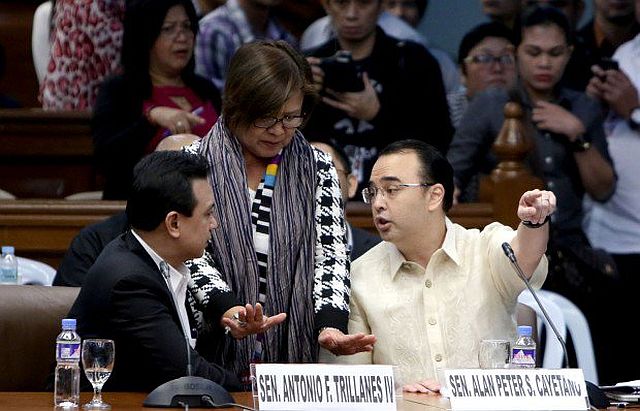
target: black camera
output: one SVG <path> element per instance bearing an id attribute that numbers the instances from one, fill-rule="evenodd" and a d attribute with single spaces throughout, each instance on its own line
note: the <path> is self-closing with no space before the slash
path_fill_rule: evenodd
<path id="1" fill-rule="evenodd" d="M 339 92 L 359 92 L 364 90 L 364 84 L 356 66 L 352 58 L 351 52 L 343 50 L 338 50 L 334 56 L 325 58 L 321 60 L 320 66 L 324 72 L 324 87 Z"/>

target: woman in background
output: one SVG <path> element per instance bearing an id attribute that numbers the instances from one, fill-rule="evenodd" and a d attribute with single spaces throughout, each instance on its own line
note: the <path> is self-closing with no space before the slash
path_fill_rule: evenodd
<path id="1" fill-rule="evenodd" d="M 144 154 L 151 152 L 164 137 L 178 133 L 191 133 L 200 136 L 205 135 L 217 120 L 220 107 L 220 95 L 216 88 L 208 81 L 194 73 L 193 49 L 198 26 L 195 10 L 190 0 L 133 0 L 128 3 L 125 17 L 122 59 L 124 73 L 105 81 L 100 90 L 95 108 L 92 129 L 95 153 L 98 163 L 105 176 L 104 199 L 126 199 L 132 177 L 133 167 Z"/>

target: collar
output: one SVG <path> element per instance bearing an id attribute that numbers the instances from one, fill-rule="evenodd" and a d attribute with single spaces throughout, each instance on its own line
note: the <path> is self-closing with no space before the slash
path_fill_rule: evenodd
<path id="1" fill-rule="evenodd" d="M 569 97 L 567 90 L 563 87 L 556 85 L 553 97 L 550 102 L 561 106 L 566 109 L 570 110 L 571 106 L 571 100 Z M 516 87 L 514 92 L 519 99 L 523 109 L 533 110 L 532 101 L 521 80 L 518 80 Z"/>
<path id="2" fill-rule="evenodd" d="M 161 273 L 160 263 L 165 261 L 162 257 L 157 254 L 138 234 L 134 229 L 131 229 L 131 232 L 136 239 L 142 246 L 152 259 Z M 190 272 L 184 264 L 180 264 L 178 267 L 174 267 L 170 264 L 167 263 L 171 270 L 176 272 L 182 276 L 185 276 Z"/>
<path id="3" fill-rule="evenodd" d="M 456 229 L 454 225 L 447 216 L 445 219 L 445 226 L 446 232 L 444 240 L 440 248 L 433 253 L 432 257 L 441 249 L 456 265 L 460 265 L 460 257 L 456 247 L 457 240 L 456 239 Z M 405 258 L 395 245 L 389 243 L 389 271 L 393 281 L 403 264 L 417 264 L 406 260 Z"/>

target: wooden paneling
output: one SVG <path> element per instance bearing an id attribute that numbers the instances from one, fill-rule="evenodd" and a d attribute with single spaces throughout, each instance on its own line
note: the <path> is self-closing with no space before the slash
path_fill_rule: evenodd
<path id="1" fill-rule="evenodd" d="M 72 111 L 45 111 L 41 109 L 6 109 L 0 111 L 0 187 L 20 198 L 61 198 L 77 192 L 99 190 L 100 186 L 98 177 L 93 165 L 93 149 L 90 128 L 91 113 Z"/>

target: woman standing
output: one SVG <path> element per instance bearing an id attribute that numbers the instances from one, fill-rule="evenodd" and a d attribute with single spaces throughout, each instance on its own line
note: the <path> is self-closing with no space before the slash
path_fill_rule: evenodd
<path id="1" fill-rule="evenodd" d="M 190 133 L 202 136 L 206 134 L 217 119 L 220 106 L 220 97 L 216 88 L 208 81 L 194 73 L 193 49 L 198 26 L 196 13 L 190 0 L 133 0 L 127 4 L 124 26 L 123 53 L 122 61 L 124 73 L 108 80 L 102 85 L 94 111 L 93 128 L 94 148 L 98 163 L 106 177 L 103 199 L 126 199 L 131 180 L 132 168 L 144 154 L 151 152 L 164 137 L 177 133 Z"/>
<path id="2" fill-rule="evenodd" d="M 319 345 L 339 354 L 348 354 L 371 349 L 376 337 L 359 334 L 346 336 L 349 299 L 349 262 L 346 250 L 345 225 L 338 178 L 330 157 L 310 146 L 298 130 L 310 112 L 315 99 L 310 69 L 305 60 L 285 42 L 252 42 L 241 47 L 231 61 L 224 93 L 223 114 L 209 134 L 200 143 L 198 150 L 211 164 L 210 178 L 221 229 L 212 232 L 211 254 L 232 292 L 244 303 L 260 302 L 268 313 L 287 313 L 287 320 L 267 333 L 238 340 L 226 338 L 219 352 L 222 365 L 246 377 L 251 362 L 317 362 Z M 225 297 L 209 301 L 222 313 L 237 303 L 231 302 L 225 305 Z M 202 279 L 195 273 L 196 284 Z M 245 320 L 240 312 L 239 322 Z"/>

